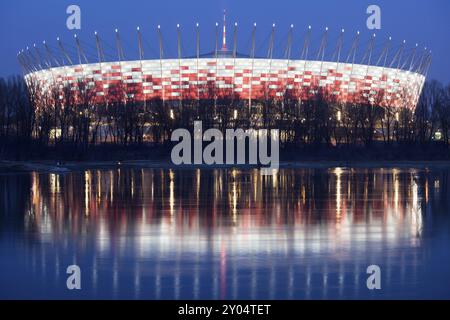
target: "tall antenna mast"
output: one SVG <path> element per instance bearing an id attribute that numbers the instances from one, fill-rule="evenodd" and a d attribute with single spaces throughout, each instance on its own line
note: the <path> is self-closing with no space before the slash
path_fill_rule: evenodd
<path id="1" fill-rule="evenodd" d="M 222 45 L 222 49 L 223 51 L 227 51 L 226 36 L 226 10 L 224 10 L 223 28 L 223 34 Z"/>

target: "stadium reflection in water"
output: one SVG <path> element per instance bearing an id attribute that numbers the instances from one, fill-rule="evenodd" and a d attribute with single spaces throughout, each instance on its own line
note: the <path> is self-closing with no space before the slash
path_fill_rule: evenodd
<path id="1" fill-rule="evenodd" d="M 0 292 L 0 297 L 39 298 L 243 299 L 374 298 L 450 298 L 450 223 L 449 170 L 383 169 L 337 169 L 281 169 L 275 177 L 261 176 L 258 170 L 186 170 L 126 169 L 78 172 L 62 175 L 51 174 L 9 175 L 0 176 L 1 236 L 0 240 L 1 286 L 10 290 Z M 72 264 L 80 265 L 82 272 L 82 291 L 66 290 L 66 267 Z M 368 291 L 366 268 L 373 264 L 380 265 L 382 272 L 382 290 Z"/>

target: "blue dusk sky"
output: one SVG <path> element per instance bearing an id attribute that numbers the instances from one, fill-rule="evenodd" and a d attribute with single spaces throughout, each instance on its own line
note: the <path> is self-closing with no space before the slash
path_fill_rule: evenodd
<path id="1" fill-rule="evenodd" d="M 213 52 L 215 40 L 215 22 L 222 23 L 222 13 L 225 8 L 228 12 L 228 45 L 232 46 L 234 22 L 238 22 L 237 48 L 240 53 L 249 55 L 253 22 L 257 22 L 256 43 L 256 52 L 258 56 L 266 55 L 272 23 L 276 23 L 275 54 L 281 57 L 287 42 L 287 37 L 290 25 L 294 23 L 292 58 L 299 58 L 308 25 L 312 26 L 310 58 L 315 58 L 325 27 L 330 27 L 326 57 L 331 58 L 341 29 L 345 29 L 343 53 L 344 60 L 357 30 L 361 30 L 361 40 L 358 55 L 361 58 L 372 34 L 377 33 L 373 59 L 377 59 L 389 36 L 393 38 L 390 53 L 391 59 L 402 42 L 406 40 L 404 57 L 408 57 L 417 42 L 421 52 L 425 46 L 432 50 L 433 62 L 427 78 L 450 83 L 450 0 L 384 0 L 380 1 L 352 0 L 276 0 L 199 0 L 193 1 L 157 0 L 97 1 L 77 0 L 0 0 L 0 77 L 19 74 L 21 70 L 16 58 L 19 50 L 46 40 L 53 51 L 58 51 L 56 37 L 60 36 L 66 48 L 73 56 L 76 51 L 73 35 L 78 34 L 89 61 L 96 62 L 94 31 L 99 31 L 107 58 L 111 60 L 117 56 L 115 49 L 114 29 L 119 28 L 126 59 L 134 59 L 138 57 L 136 27 L 141 26 L 146 59 L 157 58 L 159 53 L 156 27 L 159 23 L 163 31 L 165 57 L 175 57 L 177 53 L 176 25 L 180 23 L 182 36 L 182 55 L 187 56 L 195 55 L 195 22 L 200 23 L 201 52 Z M 371 3 L 381 7 L 381 30 L 369 30 L 366 25 L 367 16 L 366 9 Z M 67 7 L 73 4 L 81 7 L 81 30 L 67 30 Z"/>

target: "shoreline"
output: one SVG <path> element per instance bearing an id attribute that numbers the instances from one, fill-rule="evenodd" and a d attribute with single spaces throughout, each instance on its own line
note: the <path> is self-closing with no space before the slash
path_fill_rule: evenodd
<path id="1" fill-rule="evenodd" d="M 192 170 L 201 169 L 205 170 L 224 169 L 238 169 L 245 170 L 259 168 L 263 168 L 255 165 L 174 165 L 168 161 L 154 160 L 105 161 L 71 161 L 58 164 L 56 161 L 7 161 L 0 160 L 0 175 L 9 174 L 32 173 L 30 172 L 44 173 L 65 174 L 73 172 L 91 170 L 107 170 L 123 168 L 126 169 L 159 169 Z M 419 160 L 387 160 L 365 161 L 357 160 L 351 161 L 329 160 L 304 160 L 302 161 L 281 161 L 279 165 L 279 169 L 331 169 L 335 168 L 390 169 L 396 168 L 403 169 L 450 169 L 450 160 L 433 160 L 429 161 Z"/>

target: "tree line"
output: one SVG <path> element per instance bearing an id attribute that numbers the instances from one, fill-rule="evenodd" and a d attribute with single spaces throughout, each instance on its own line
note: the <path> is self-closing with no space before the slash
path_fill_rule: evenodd
<path id="1" fill-rule="evenodd" d="M 402 109 L 387 105 L 380 106 L 385 93 L 381 91 L 369 98 L 361 96 L 357 103 L 345 103 L 337 101 L 324 91 L 317 91 L 306 100 L 299 100 L 287 91 L 282 99 L 274 99 L 266 95 L 266 99 L 252 102 L 249 108 L 249 101 L 232 95 L 218 95 L 211 86 L 207 95 L 208 99 L 195 99 L 183 97 L 178 101 L 163 101 L 159 99 L 138 102 L 129 89 L 120 84 L 109 88 L 107 94 L 99 99 L 92 87 L 82 81 L 76 84 L 77 90 L 71 85 L 51 89 L 45 93 L 37 82 L 29 81 L 27 86 L 22 76 L 0 79 L 0 157 L 33 146 L 67 146 L 76 150 L 84 150 L 89 147 L 104 144 L 121 146 L 136 145 L 164 145 L 170 141 L 171 132 L 178 128 L 192 129 L 194 120 L 202 120 L 204 129 L 213 127 L 223 130 L 230 127 L 280 129 L 281 144 L 291 146 L 325 145 L 330 146 L 371 146 L 375 141 L 386 145 L 439 143 L 448 147 L 450 142 L 450 85 L 445 86 L 437 81 L 425 82 L 417 107 L 405 105 Z"/>

